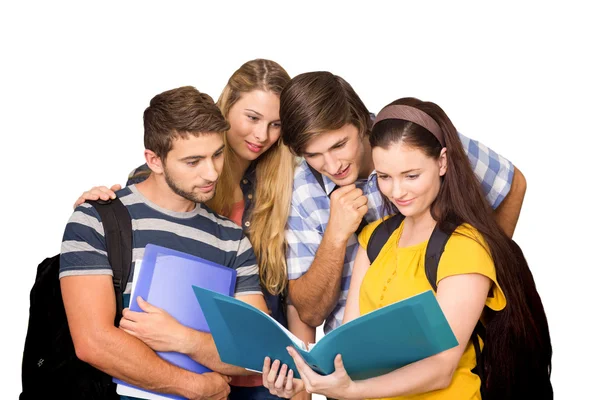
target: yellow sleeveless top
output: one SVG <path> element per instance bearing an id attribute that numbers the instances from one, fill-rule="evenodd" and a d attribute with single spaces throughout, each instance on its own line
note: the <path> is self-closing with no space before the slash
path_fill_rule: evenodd
<path id="1" fill-rule="evenodd" d="M 428 290 L 432 289 L 426 277 L 424 264 L 427 241 L 413 246 L 398 249 L 398 243 L 404 224 L 404 223 L 392 234 L 365 275 L 359 293 L 359 307 L 361 315 Z M 439 263 L 437 277 L 437 282 L 446 277 L 459 274 L 478 273 L 491 279 L 493 283 L 492 290 L 493 296 L 487 299 L 486 306 L 497 311 L 505 307 L 506 299 L 496 280 L 496 270 L 483 238 L 471 225 L 463 224 L 457 228 L 448 241 Z M 470 371 L 476 366 L 474 345 L 469 342 L 455 372 L 450 386 L 445 389 L 409 396 L 397 397 L 393 399 L 429 400 L 440 399 L 480 399 L 480 378 Z M 374 230 L 382 221 L 380 220 L 366 226 L 359 236 L 359 244 L 366 249 L 368 241 Z"/>

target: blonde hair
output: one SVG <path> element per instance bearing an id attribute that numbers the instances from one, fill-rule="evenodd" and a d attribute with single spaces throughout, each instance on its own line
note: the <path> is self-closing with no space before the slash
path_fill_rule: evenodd
<path id="1" fill-rule="evenodd" d="M 248 235 L 257 257 L 261 284 L 272 294 L 281 294 L 286 289 L 287 281 L 285 228 L 289 214 L 292 193 L 293 177 L 296 159 L 280 139 L 256 160 L 256 175 L 254 205 L 249 217 Z M 284 87 L 291 79 L 285 70 L 278 64 L 269 60 L 257 59 L 245 63 L 232 75 L 217 102 L 219 108 L 226 119 L 232 107 L 239 99 L 241 94 L 257 90 L 271 92 L 279 96 Z M 235 155 L 225 136 L 225 166 L 220 176 L 215 195 L 208 203 L 211 208 L 222 215 L 229 215 L 233 205 L 233 193 L 239 186 L 240 182 L 235 182 L 229 164 L 235 160 Z"/>

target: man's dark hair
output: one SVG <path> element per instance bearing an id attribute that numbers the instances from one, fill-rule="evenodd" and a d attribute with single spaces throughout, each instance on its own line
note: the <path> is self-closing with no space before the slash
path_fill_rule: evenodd
<path id="1" fill-rule="evenodd" d="M 191 134 L 195 136 L 212 133 L 224 133 L 229 129 L 229 125 L 210 96 L 200 92 L 192 86 L 186 86 L 166 91 L 157 95 L 151 100 L 149 105 L 144 112 L 144 142 L 145 148 L 154 152 L 163 160 L 172 148 L 172 140 L 177 137 L 184 138 Z"/>
<path id="2" fill-rule="evenodd" d="M 369 111 L 351 86 L 342 78 L 325 71 L 319 71 L 301 74 L 293 78 L 283 90 L 280 99 L 280 116 L 282 127 L 282 137 L 285 144 L 297 155 L 302 155 L 307 144 L 312 138 L 326 131 L 337 130 L 348 124 L 352 124 L 358 129 L 361 136 L 369 133 L 371 123 Z"/>

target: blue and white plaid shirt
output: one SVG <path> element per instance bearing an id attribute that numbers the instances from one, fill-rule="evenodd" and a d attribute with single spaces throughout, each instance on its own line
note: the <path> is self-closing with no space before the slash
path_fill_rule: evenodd
<path id="1" fill-rule="evenodd" d="M 295 174 L 291 208 L 286 230 L 286 237 L 288 244 L 287 259 L 288 279 L 293 280 L 299 278 L 307 272 L 311 265 L 321 242 L 329 220 L 330 206 L 329 195 L 336 185 L 323 174 L 323 179 L 327 193 L 325 193 L 310 170 L 304 159 L 297 168 Z M 510 190 L 514 172 L 512 163 L 484 145 L 459 133 L 463 146 L 488 202 L 496 209 Z M 344 262 L 340 296 L 336 306 L 325 322 L 324 332 L 327 333 L 341 325 L 355 257 L 358 250 L 357 236 L 353 234 L 348 240 Z M 377 177 L 374 171 L 365 179 L 357 181 L 356 186 L 361 188 L 368 199 L 368 211 L 365 218 L 368 223 L 381 219 L 384 215 L 382 198 L 377 188 L 376 181 Z"/>

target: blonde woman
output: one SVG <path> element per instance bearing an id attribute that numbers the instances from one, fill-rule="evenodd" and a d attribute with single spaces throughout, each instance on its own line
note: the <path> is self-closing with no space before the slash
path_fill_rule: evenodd
<path id="1" fill-rule="evenodd" d="M 279 64 L 269 60 L 257 59 L 245 63 L 232 75 L 216 103 L 231 126 L 225 136 L 225 158 L 223 170 L 219 178 L 214 198 L 206 203 L 214 210 L 228 217 L 243 228 L 252 243 L 258 261 L 261 286 L 272 317 L 284 325 L 288 326 L 284 299 L 287 282 L 284 232 L 290 206 L 295 159 L 280 138 L 279 95 L 291 78 Z M 257 399 L 274 398 L 262 384 L 262 375 L 233 377 L 230 399 Z M 80 204 L 86 200 L 109 199 L 120 186 L 116 185 L 111 188 L 97 187 L 81 195 L 76 204 Z M 147 176 L 147 166 L 143 165 L 131 173 L 128 185 L 142 182 Z M 289 306 L 291 326 L 297 315 Z"/>

